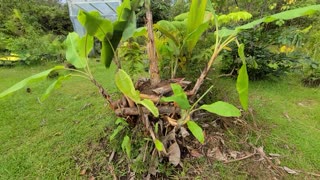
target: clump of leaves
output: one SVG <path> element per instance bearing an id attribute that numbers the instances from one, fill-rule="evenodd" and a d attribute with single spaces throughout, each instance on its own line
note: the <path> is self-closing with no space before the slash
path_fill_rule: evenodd
<path id="1" fill-rule="evenodd" d="M 275 38 L 278 38 L 277 34 L 267 33 L 261 28 L 250 30 L 241 33 L 237 38 L 244 43 L 246 47 L 245 51 L 247 63 L 247 68 L 249 76 L 251 80 L 258 80 L 266 78 L 270 76 L 280 76 L 291 69 L 296 66 L 298 62 L 295 57 L 287 55 L 286 51 L 282 52 L 277 51 L 275 52 L 270 50 L 270 45 L 277 46 L 274 42 Z M 230 51 L 224 49 L 221 71 L 222 73 L 227 74 L 231 73 L 236 76 L 238 70 L 242 64 L 237 52 L 235 51 L 236 45 L 234 44 L 230 46 Z"/>
<path id="2" fill-rule="evenodd" d="M 147 62 L 146 47 L 142 45 L 141 45 L 135 41 L 131 39 L 120 45 L 118 53 L 119 53 L 119 58 L 123 69 L 124 69 L 131 75 L 141 74 L 143 72 L 147 69 L 148 61 Z"/>

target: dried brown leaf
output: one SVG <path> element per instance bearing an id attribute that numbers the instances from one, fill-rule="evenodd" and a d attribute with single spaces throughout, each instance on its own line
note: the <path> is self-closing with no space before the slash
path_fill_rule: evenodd
<path id="1" fill-rule="evenodd" d="M 298 105 L 302 107 L 308 107 L 306 105 L 301 102 L 299 102 Z"/>
<path id="2" fill-rule="evenodd" d="M 180 130 L 181 136 L 184 138 L 190 135 L 188 131 L 183 127 L 181 127 Z"/>
<path id="3" fill-rule="evenodd" d="M 238 151 L 230 151 L 229 153 L 231 158 L 232 157 L 234 159 L 236 159 L 239 153 Z"/>
<path id="4" fill-rule="evenodd" d="M 256 149 L 259 154 L 263 157 L 266 157 L 266 155 L 263 149 L 263 147 L 259 147 Z"/>
<path id="5" fill-rule="evenodd" d="M 193 148 L 190 152 L 190 155 L 197 158 L 202 157 L 203 157 L 203 154 L 202 154 L 198 151 L 194 149 Z"/>
<path id="6" fill-rule="evenodd" d="M 299 173 L 285 166 L 282 168 L 289 174 L 297 174 Z"/>
<path id="7" fill-rule="evenodd" d="M 155 176 L 157 173 L 157 169 L 159 162 L 158 157 L 156 153 L 156 150 L 154 150 L 151 157 L 151 161 L 149 166 L 148 173 Z"/>
<path id="8" fill-rule="evenodd" d="M 176 141 L 176 137 L 175 128 L 174 129 L 170 131 L 167 135 L 162 138 L 162 142 L 165 147 L 167 147 L 167 146 L 170 142 L 171 141 Z"/>
<path id="9" fill-rule="evenodd" d="M 291 119 L 287 112 L 284 112 L 283 115 L 289 120 L 287 121 L 291 121 Z"/>
<path id="10" fill-rule="evenodd" d="M 174 119 L 167 116 L 165 118 L 169 123 L 169 124 L 173 126 L 177 126 L 178 125 L 177 120 Z"/>
<path id="11" fill-rule="evenodd" d="M 215 159 L 219 161 L 226 161 L 227 159 L 226 155 L 222 152 L 221 152 L 219 148 L 216 148 L 215 153 Z"/>
<path id="12" fill-rule="evenodd" d="M 82 110 L 86 109 L 94 105 L 91 104 L 93 103 L 87 103 L 80 109 Z"/>
<path id="13" fill-rule="evenodd" d="M 173 164 L 175 166 L 177 166 L 179 164 L 180 160 L 181 152 L 178 144 L 176 142 L 174 143 L 170 146 L 168 151 L 169 157 L 169 162 Z"/>

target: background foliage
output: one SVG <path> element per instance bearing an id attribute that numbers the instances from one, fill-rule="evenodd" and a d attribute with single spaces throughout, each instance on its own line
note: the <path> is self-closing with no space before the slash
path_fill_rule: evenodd
<path id="1" fill-rule="evenodd" d="M 317 14 L 284 22 L 282 21 L 277 21 L 274 23 L 263 24 L 258 26 L 254 29 L 246 31 L 240 34 L 238 38 L 240 42 L 244 43 L 246 47 L 245 51 L 248 56 L 248 71 L 250 78 L 256 80 L 266 78 L 272 76 L 279 76 L 291 71 L 300 72 L 308 79 L 318 77 L 319 71 L 318 65 L 320 61 L 319 50 L 316 39 L 319 39 L 320 29 L 316 24 L 320 23 L 319 12 Z M 263 16 L 281 12 L 287 10 L 305 6 L 319 4 L 320 0 L 307 0 L 303 1 L 289 0 L 280 1 L 276 0 L 266 1 L 248 0 L 226 1 L 212 0 L 218 13 L 236 12 L 244 10 L 249 12 L 253 15 L 253 19 L 257 19 Z M 236 74 L 241 62 L 233 46 L 231 54 L 228 52 L 223 55 L 222 68 L 222 72 L 228 74 L 233 71 L 233 74 Z M 230 27 L 233 27 L 243 22 L 238 22 L 234 24 L 230 24 Z"/>
<path id="2" fill-rule="evenodd" d="M 8 0 L 0 0 L 0 45 L 0 57 L 11 53 L 18 54 L 21 58 L 27 64 L 50 60 L 63 60 L 63 49 L 62 42 L 65 38 L 68 32 L 72 31 L 72 26 L 69 18 L 67 6 L 61 4 L 56 0 L 31 0 L 22 2 L 18 0 L 6 1 Z"/>

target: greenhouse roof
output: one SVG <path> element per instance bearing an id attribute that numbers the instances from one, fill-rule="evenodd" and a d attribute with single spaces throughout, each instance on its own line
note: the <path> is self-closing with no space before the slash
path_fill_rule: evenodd
<path id="1" fill-rule="evenodd" d="M 116 19 L 117 15 L 116 14 L 116 8 L 121 4 L 121 0 L 68 0 L 69 13 L 75 32 L 76 32 L 81 36 L 85 35 L 85 30 L 82 26 L 77 19 L 77 16 L 80 10 L 83 10 L 87 12 L 93 11 L 97 11 L 98 12 L 105 18 L 112 20 L 112 21 Z"/>

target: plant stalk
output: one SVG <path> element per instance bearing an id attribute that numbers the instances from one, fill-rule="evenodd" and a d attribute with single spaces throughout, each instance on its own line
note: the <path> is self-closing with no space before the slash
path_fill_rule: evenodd
<path id="1" fill-rule="evenodd" d="M 207 76 L 211 68 L 211 66 L 218 56 L 218 55 L 221 50 L 221 49 L 219 45 L 218 50 L 215 50 L 210 60 L 202 72 L 200 76 L 197 80 L 195 85 L 194 86 L 194 87 L 188 95 L 191 95 L 192 96 L 196 95 L 202 84 L 203 84 L 204 80 Z"/>
<path id="2" fill-rule="evenodd" d="M 145 6 L 147 10 L 146 14 L 147 24 L 148 38 L 148 42 L 147 46 L 148 54 L 150 62 L 149 70 L 151 83 L 151 86 L 156 86 L 160 81 L 160 77 L 158 65 L 158 58 L 156 52 L 154 37 L 153 30 L 153 24 L 152 13 L 150 7 L 150 0 L 146 0 L 145 2 Z"/>
<path id="3" fill-rule="evenodd" d="M 111 97 L 106 91 L 100 83 L 95 80 L 96 79 L 91 78 L 91 81 L 97 88 L 98 86 L 99 92 L 103 97 L 103 98 L 107 100 L 110 106 L 112 106 L 112 100 Z M 114 107 L 110 107 L 112 108 Z"/>
<path id="4" fill-rule="evenodd" d="M 194 87 L 188 94 L 188 95 L 192 96 L 196 95 L 199 89 L 203 83 L 205 78 L 206 78 L 210 70 L 212 65 L 216 59 L 223 48 L 236 39 L 236 37 L 234 36 L 229 36 L 224 42 L 220 44 L 220 43 L 215 46 L 214 52 L 211 58 L 206 66 L 202 72 L 199 78 L 198 78 Z"/>

